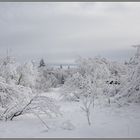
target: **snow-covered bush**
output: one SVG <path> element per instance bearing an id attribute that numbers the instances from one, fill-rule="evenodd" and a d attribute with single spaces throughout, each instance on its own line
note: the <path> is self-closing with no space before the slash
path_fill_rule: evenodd
<path id="1" fill-rule="evenodd" d="M 1 102 L 0 100 L 1 107 L 2 107 L 4 111 L 1 115 L 3 116 L 4 115 L 6 119 L 11 113 L 12 115 L 11 111 L 16 112 L 16 110 L 17 110 L 25 105 L 27 101 L 31 99 L 33 95 L 31 90 L 30 88 L 26 88 L 22 86 L 11 85 L 3 82 L 0 82 L 0 96 Z M 10 109 L 10 113 L 9 111 Z"/>
<path id="2" fill-rule="evenodd" d="M 78 72 L 74 74 L 73 75 L 73 76 L 67 79 L 67 82 L 66 80 L 65 84 L 62 89 L 62 93 L 63 93 L 62 95 L 64 99 L 69 100 L 78 100 L 81 98 L 79 97 L 85 96 L 85 97 L 91 94 L 92 94 L 93 87 L 94 89 L 96 85 L 95 86 L 95 81 L 92 81 L 90 76 L 88 75 L 83 76 Z"/>
<path id="3" fill-rule="evenodd" d="M 110 76 L 110 72 L 107 66 L 105 59 L 97 58 L 92 58 L 94 59 L 90 58 L 86 59 L 82 58 L 78 59 L 77 58 L 76 62 L 78 66 L 78 70 L 80 74 L 85 75 L 90 75 L 92 79 L 96 80 L 99 79 L 99 80 L 101 79 L 105 79 L 109 77 Z"/>
<path id="4" fill-rule="evenodd" d="M 128 103 L 135 102 L 139 102 L 140 104 L 140 62 L 135 68 L 129 77 L 130 77 L 129 80 L 129 82 L 128 80 L 124 86 L 123 84 L 123 86 L 120 90 L 119 94 L 116 96 L 116 100 L 122 104 L 126 103 L 130 102 Z"/>
<path id="5" fill-rule="evenodd" d="M 77 69 L 76 67 L 77 72 L 68 77 L 65 82 L 62 90 L 63 96 L 65 99 L 70 100 L 75 100 L 80 99 L 80 98 L 85 92 L 88 96 L 89 95 L 88 90 L 88 86 L 90 86 L 86 83 L 91 83 L 92 86 L 89 88 L 96 88 L 96 97 L 100 98 L 104 97 L 105 100 L 108 100 L 108 103 L 110 103 L 110 97 L 113 97 L 120 92 L 121 87 L 126 83 L 128 72 L 128 67 L 122 63 L 115 62 L 111 61 L 106 60 L 108 59 L 100 58 L 90 58 L 86 59 L 82 58 L 80 58 L 76 61 L 77 63 Z"/>
<path id="6" fill-rule="evenodd" d="M 90 116 L 91 112 L 91 108 L 95 107 L 94 106 L 94 101 L 97 96 L 97 93 L 96 86 L 97 88 L 96 81 L 92 81 L 90 75 L 86 75 L 82 76 L 78 71 L 77 73 L 73 74 L 73 76 L 66 80 L 65 85 L 64 85 L 62 90 L 63 94 L 63 99 L 69 100 L 72 101 L 80 100 L 82 104 L 81 109 L 82 107 L 82 110 L 86 113 L 86 117 L 88 121 L 88 124 L 91 125 Z"/>
<path id="7" fill-rule="evenodd" d="M 31 88 L 28 88 L 23 86 L 17 85 L 15 86 L 0 82 L 0 106 L 1 104 L 0 119 L 3 120 L 11 120 L 16 117 L 22 115 L 26 113 L 31 113 L 35 114 L 35 111 L 38 115 L 39 114 L 43 113 L 49 116 L 51 116 L 55 115 L 59 113 L 59 108 L 56 104 L 55 106 L 55 101 L 52 99 L 32 92 Z"/>
<path id="8" fill-rule="evenodd" d="M 54 71 L 52 71 L 54 75 L 58 81 L 58 83 L 56 84 L 63 85 L 68 77 L 72 75 L 73 71 L 72 68 L 70 71 L 70 69 L 56 68 L 54 69 L 52 70 Z"/>
<path id="9" fill-rule="evenodd" d="M 32 62 L 28 62 L 24 64 L 19 66 L 17 69 L 18 75 L 17 85 L 22 85 L 26 87 L 35 88 L 37 76 L 37 69 L 33 64 Z"/>
<path id="10" fill-rule="evenodd" d="M 44 67 L 42 67 L 38 68 L 38 73 L 36 83 L 36 89 L 39 90 L 44 91 L 48 91 L 48 89 L 52 87 L 56 87 L 58 83 L 58 80 L 55 76 L 53 72 L 49 70 L 45 65 Z"/>
<path id="11" fill-rule="evenodd" d="M 78 72 L 74 74 L 73 75 L 73 76 L 68 78 L 65 83 L 62 89 L 62 93 L 63 99 L 70 100 L 78 100 L 80 97 L 81 88 L 83 83 L 83 79 L 82 75 Z"/>
<path id="12" fill-rule="evenodd" d="M 139 45 L 135 45 L 136 49 L 137 49 L 135 54 L 134 55 L 127 64 L 128 71 L 127 76 L 124 83 L 120 88 L 118 93 L 115 97 L 115 101 L 119 103 L 120 104 L 122 104 L 134 102 L 139 102 L 140 104 L 140 47 Z"/>
<path id="13" fill-rule="evenodd" d="M 136 52 L 133 57 L 132 56 L 127 64 L 129 65 L 133 65 L 134 66 L 140 63 L 140 45 L 135 45 L 132 47 L 136 48 Z"/>
<path id="14" fill-rule="evenodd" d="M 15 59 L 12 57 L 8 56 L 0 60 L 0 76 L 4 78 L 7 84 L 8 83 L 16 83 L 17 79 L 18 79 L 17 72 L 18 63 L 16 63 Z"/>

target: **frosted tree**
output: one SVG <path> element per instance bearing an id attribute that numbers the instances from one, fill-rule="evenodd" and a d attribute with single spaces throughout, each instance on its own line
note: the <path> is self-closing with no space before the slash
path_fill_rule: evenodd
<path id="1" fill-rule="evenodd" d="M 4 78 L 7 83 L 16 83 L 17 79 L 18 79 L 17 72 L 18 63 L 16 63 L 15 59 L 13 57 L 7 56 L 7 57 L 0 60 L 0 76 Z"/>
<path id="2" fill-rule="evenodd" d="M 38 68 L 38 73 L 36 83 L 36 88 L 39 89 L 37 90 L 48 91 L 48 89 L 52 87 L 56 87 L 58 83 L 58 80 L 55 75 L 54 72 L 45 66 L 46 67 L 42 67 Z"/>
<path id="3" fill-rule="evenodd" d="M 130 58 L 129 62 L 125 63 L 130 66 L 132 65 L 133 67 L 139 63 L 140 61 L 140 45 L 133 45 L 132 47 L 136 49 L 136 52 L 133 57 Z"/>
<path id="4" fill-rule="evenodd" d="M 26 64 L 21 65 L 17 68 L 18 74 L 18 78 L 17 83 L 18 85 L 22 85 L 28 87 L 35 88 L 37 75 L 38 74 L 37 69 L 30 60 L 29 62 L 25 63 Z"/>
<path id="5" fill-rule="evenodd" d="M 78 69 L 79 73 L 83 76 L 85 75 L 89 75 L 91 76 L 91 80 L 95 80 L 100 83 L 101 81 L 105 81 L 111 74 L 109 69 L 107 65 L 107 63 L 108 63 L 106 59 L 96 58 L 90 58 L 86 59 L 82 58 L 78 58 L 80 59 L 76 60 L 77 66 L 78 64 Z"/>
<path id="6" fill-rule="evenodd" d="M 63 69 L 63 67 L 64 66 L 60 65 L 60 69 Z"/>
<path id="7" fill-rule="evenodd" d="M 88 123 L 88 125 L 91 125 L 91 121 L 90 117 L 91 115 L 91 111 L 92 109 L 90 108 L 94 107 L 94 99 L 91 99 L 93 98 L 86 96 L 88 97 L 84 97 L 82 100 L 83 107 L 82 105 L 81 108 L 84 112 L 85 112 Z"/>
<path id="8" fill-rule="evenodd" d="M 110 76 L 111 74 L 109 69 L 106 63 L 108 63 L 103 59 L 96 58 L 92 59 L 93 58 L 86 59 L 80 58 L 76 61 L 78 66 L 77 71 L 79 72 L 75 73 L 67 79 L 66 80 L 64 86 L 63 86 L 65 90 L 71 91 L 74 95 L 75 97 L 76 95 L 78 99 L 80 96 L 80 92 L 83 79 L 88 76 L 89 78 L 90 76 L 90 79 L 91 83 L 95 81 L 96 81 L 96 85 L 94 86 L 101 87 Z"/>
<path id="9" fill-rule="evenodd" d="M 136 48 L 136 52 L 133 57 L 132 57 L 127 65 L 128 71 L 127 75 L 126 75 L 127 77 L 125 78 L 125 82 L 123 82 L 123 83 L 120 87 L 119 91 L 115 97 L 115 102 L 121 105 L 133 102 L 140 102 L 140 96 L 139 92 L 140 88 L 140 45 L 135 45 L 132 47 Z"/>
<path id="10" fill-rule="evenodd" d="M 79 100 L 80 96 L 82 83 L 83 79 L 82 75 L 78 72 L 74 74 L 73 73 L 72 77 L 70 77 L 66 80 L 64 85 L 63 86 L 62 91 L 62 95 L 64 99 L 69 100 L 75 100 L 75 101 Z"/>
<path id="11" fill-rule="evenodd" d="M 129 78 L 128 79 L 130 80 L 126 81 L 126 83 L 122 86 L 121 86 L 120 90 L 116 96 L 115 95 L 116 102 L 120 103 L 121 104 L 129 103 L 134 102 L 140 102 L 140 91 L 139 93 L 140 89 L 140 63 L 138 64 L 137 64 L 131 73 L 131 74 L 128 75 Z"/>
<path id="12" fill-rule="evenodd" d="M 90 119 L 92 111 L 92 110 L 94 107 L 94 101 L 97 96 L 96 86 L 97 88 L 96 82 L 91 80 L 92 79 L 90 75 L 87 75 L 83 76 L 79 73 L 77 73 L 79 72 L 75 73 L 72 77 L 67 80 L 63 88 L 63 98 L 68 100 L 72 100 L 76 101 L 77 100 L 81 101 L 82 105 L 81 108 L 84 112 L 85 114 L 89 125 L 91 125 L 91 121 Z"/>
<path id="13" fill-rule="evenodd" d="M 23 86 L 17 85 L 10 85 L 1 81 L 0 84 L 0 120 L 6 120 L 4 121 L 11 120 L 12 120 L 17 117 L 29 113 L 27 114 L 32 114 L 38 117 L 39 120 L 49 129 L 49 128 L 43 119 L 41 119 L 41 115 L 44 115 L 48 117 L 53 117 L 55 114 L 55 116 L 60 115 L 59 108 L 59 107 L 55 102 L 53 99 L 43 96 L 39 95 L 38 93 L 34 93 L 31 89 Z"/>
<path id="14" fill-rule="evenodd" d="M 81 94 L 80 98 L 82 102 L 83 107 L 82 105 L 81 109 L 85 112 L 87 120 L 89 125 L 91 125 L 91 119 L 90 121 L 91 114 L 93 110 L 92 110 L 94 107 L 94 102 L 97 95 L 96 87 L 96 83 L 95 81 L 93 82 L 91 81 L 89 76 L 85 76 L 87 77 L 84 77 L 83 82 L 82 80 L 83 83 L 81 87 L 82 91 L 81 89 Z"/>

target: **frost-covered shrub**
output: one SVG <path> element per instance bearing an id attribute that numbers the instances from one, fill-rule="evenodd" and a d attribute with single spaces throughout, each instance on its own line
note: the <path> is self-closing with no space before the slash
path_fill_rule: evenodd
<path id="1" fill-rule="evenodd" d="M 117 100 L 123 104 L 123 103 L 132 102 L 139 102 L 140 104 L 140 64 L 138 64 L 133 71 L 130 76 L 130 81 L 127 81 L 127 82 L 121 89 L 119 93 L 116 97 Z"/>
<path id="2" fill-rule="evenodd" d="M 73 76 L 68 78 L 65 83 L 62 90 L 62 94 L 65 99 L 70 100 L 76 100 L 80 98 L 80 94 L 83 82 L 82 84 L 83 80 L 83 78 L 81 74 L 77 72 L 77 74 L 76 72 Z"/>
<path id="3" fill-rule="evenodd" d="M 32 62 L 28 62 L 24 64 L 19 66 L 17 69 L 18 72 L 18 76 L 17 85 L 22 85 L 26 87 L 35 88 L 37 76 L 37 69 L 33 64 Z"/>
<path id="4" fill-rule="evenodd" d="M 138 46 L 135 47 L 137 48 L 136 52 L 133 57 L 132 57 L 127 65 L 128 65 L 128 73 L 124 83 L 120 88 L 120 91 L 118 93 L 115 97 L 116 102 L 121 103 L 119 104 L 124 104 L 130 102 L 128 103 L 135 102 L 139 102 L 140 104 L 140 47 Z"/>
<path id="5" fill-rule="evenodd" d="M 3 120 L 11 120 L 16 117 L 24 114 L 27 113 L 39 114 L 43 113 L 49 116 L 51 116 L 55 115 L 59 113 L 59 108 L 56 104 L 55 106 L 55 101 L 52 99 L 32 92 L 31 88 L 26 87 L 18 85 L 13 86 L 2 82 L 0 82 L 0 104 L 1 108 L 0 113 L 0 119 Z"/>
<path id="6" fill-rule="evenodd" d="M 75 100 L 79 99 L 81 95 L 83 95 L 82 91 L 83 92 L 89 94 L 88 91 L 88 86 L 90 85 L 86 84 L 91 82 L 90 87 L 90 91 L 92 87 L 97 89 L 96 92 L 97 97 L 99 98 L 103 96 L 108 99 L 111 97 L 112 97 L 119 93 L 121 86 L 125 84 L 128 72 L 127 69 L 128 67 L 121 63 L 109 61 L 103 58 L 92 58 L 86 59 L 80 58 L 76 61 L 77 63 L 77 69 L 76 67 L 77 72 L 68 77 L 65 82 L 63 88 L 63 95 L 66 99 L 71 100 Z"/>
<path id="7" fill-rule="evenodd" d="M 13 83 L 17 83 L 16 82 L 18 78 L 17 73 L 18 62 L 17 64 L 15 60 L 13 57 L 8 57 L 7 55 L 7 57 L 0 60 L 0 76 L 4 78 L 6 82 L 7 83 L 11 83 L 9 84 Z"/>
<path id="8" fill-rule="evenodd" d="M 36 89 L 39 90 L 44 91 L 48 91 L 48 89 L 52 87 L 56 87 L 58 83 L 58 79 L 57 79 L 52 71 L 51 71 L 45 66 L 46 67 L 42 67 L 38 69 L 38 73 L 36 83 Z"/>
<path id="9" fill-rule="evenodd" d="M 33 96 L 32 91 L 30 88 L 28 88 L 21 86 L 12 85 L 2 82 L 0 82 L 0 103 L 1 107 L 5 110 L 1 115 L 3 116 L 3 115 L 7 117 L 7 115 L 11 114 L 11 111 L 13 111 L 17 110 L 25 105 L 30 99 Z"/>
<path id="10" fill-rule="evenodd" d="M 133 57 L 131 57 L 128 63 L 126 64 L 134 66 L 140 63 L 140 45 L 135 45 L 132 47 L 136 48 L 136 52 Z"/>
<path id="11" fill-rule="evenodd" d="M 77 60 L 76 61 L 78 66 L 78 70 L 80 74 L 85 75 L 90 75 L 92 79 L 105 79 L 109 77 L 110 76 L 110 72 L 106 64 L 106 63 L 105 59 L 97 58 L 93 58 L 95 59 L 90 58 L 86 59 L 81 58 Z"/>
<path id="12" fill-rule="evenodd" d="M 94 80 L 93 82 L 90 78 L 90 76 L 84 75 L 86 76 L 82 76 L 80 73 L 76 72 L 78 73 L 75 73 L 72 77 L 68 78 L 64 85 L 62 90 L 63 96 L 65 99 L 70 100 L 76 100 L 80 99 L 81 96 L 85 96 L 85 97 L 91 94 L 92 94 L 93 90 L 94 87 L 95 89 L 95 85 Z"/>

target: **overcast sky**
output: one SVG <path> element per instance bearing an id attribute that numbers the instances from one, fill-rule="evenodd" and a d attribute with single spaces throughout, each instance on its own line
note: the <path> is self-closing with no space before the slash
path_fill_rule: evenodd
<path id="1" fill-rule="evenodd" d="M 6 55 L 6 50 L 9 49 L 11 55 L 15 57 L 21 61 L 26 61 L 32 59 L 39 60 L 37 59 L 43 58 L 50 63 L 73 63 L 78 56 L 87 57 L 103 56 L 114 60 L 126 60 L 134 53 L 134 49 L 130 45 L 140 44 L 140 3 L 134 2 L 135 3 L 129 2 L 111 2 L 113 3 L 107 2 L 90 2 L 86 3 L 78 2 L 57 2 L 48 3 L 50 2 L 43 3 L 35 2 L 29 3 L 5 3 L 0 2 L 0 55 L 2 56 Z"/>

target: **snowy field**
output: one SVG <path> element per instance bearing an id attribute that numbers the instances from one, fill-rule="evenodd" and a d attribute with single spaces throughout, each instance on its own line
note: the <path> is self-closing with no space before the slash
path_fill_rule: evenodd
<path id="1" fill-rule="evenodd" d="M 55 137 L 59 138 L 66 137 L 74 137 L 78 138 L 87 137 L 92 138 L 101 137 L 105 138 L 112 137 L 118 138 L 121 137 L 125 137 L 129 138 L 131 137 L 135 138 L 140 137 L 140 105 L 136 104 L 131 104 L 130 106 L 118 107 L 117 108 L 112 106 L 104 106 L 104 107 L 97 103 L 96 103 L 95 107 L 91 116 L 91 122 L 92 122 L 91 126 L 88 125 L 86 117 L 84 113 L 81 109 L 81 104 L 78 102 L 76 102 L 60 101 L 60 97 L 61 93 L 60 94 L 59 88 L 55 88 L 48 92 L 43 94 L 45 95 L 55 99 L 58 104 L 60 105 L 61 115 L 54 118 L 47 118 L 43 116 L 42 117 L 45 122 L 46 122 L 50 129 L 47 131 L 46 127 L 41 123 L 39 119 L 34 116 L 29 114 L 17 117 L 12 121 L 5 122 L 3 121 L 0 122 L 0 136 L 1 138 L 14 137 L 21 137 L 26 138 L 33 137 L 31 138 L 44 137 Z"/>

